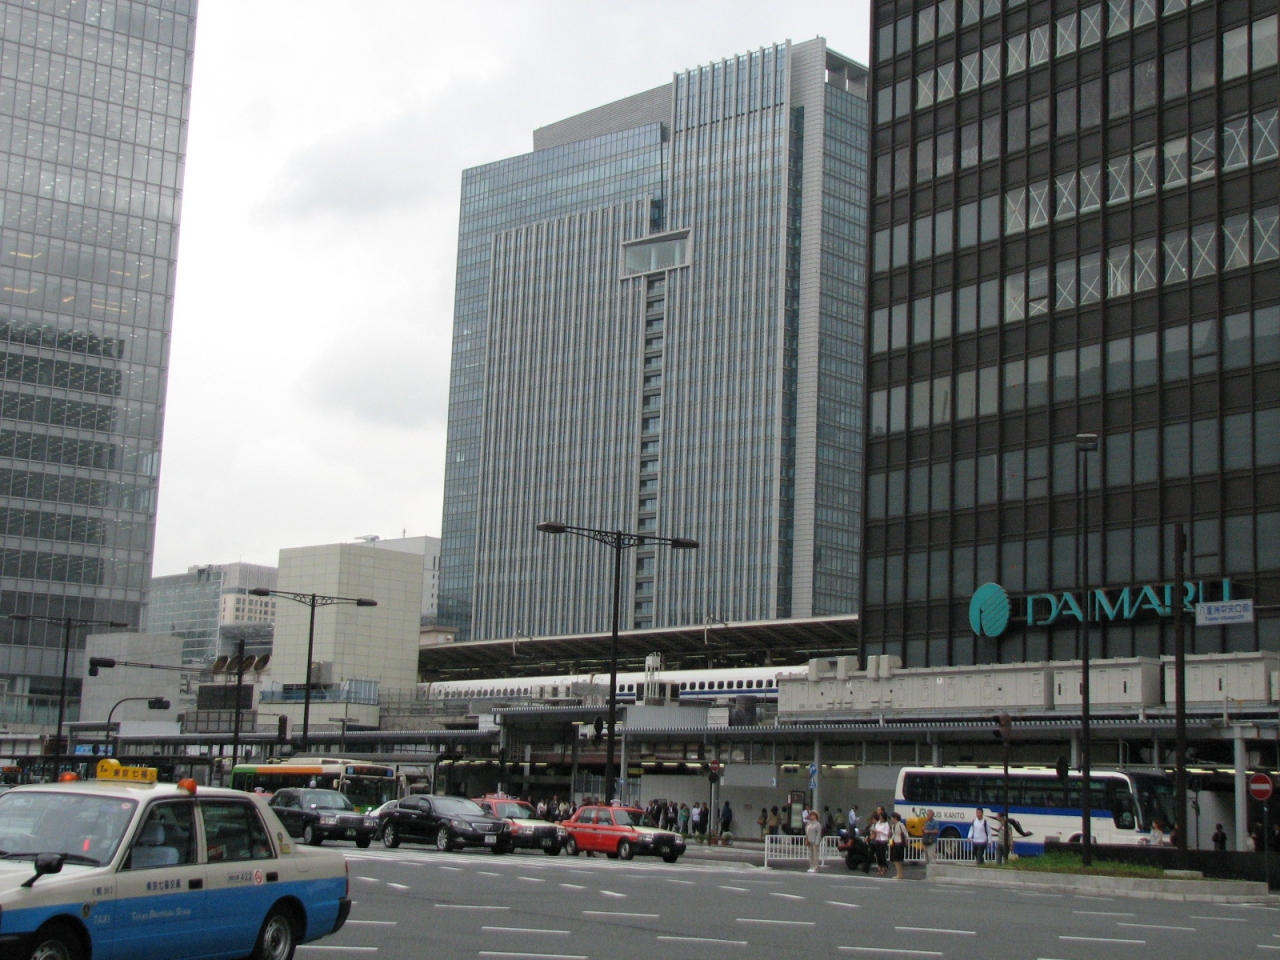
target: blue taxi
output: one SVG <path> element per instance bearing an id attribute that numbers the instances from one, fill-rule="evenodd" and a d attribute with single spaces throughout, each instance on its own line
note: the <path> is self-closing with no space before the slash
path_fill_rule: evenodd
<path id="1" fill-rule="evenodd" d="M 100 761 L 97 780 L 23 786 L 0 795 L 0 957 L 22 960 L 168 960 L 181 958 L 291 960 L 297 945 L 338 931 L 350 912 L 346 859 L 339 852 L 296 846 L 261 795 L 198 786 L 190 779 L 175 785 L 157 783 L 154 769 L 121 766 L 115 759 Z"/>

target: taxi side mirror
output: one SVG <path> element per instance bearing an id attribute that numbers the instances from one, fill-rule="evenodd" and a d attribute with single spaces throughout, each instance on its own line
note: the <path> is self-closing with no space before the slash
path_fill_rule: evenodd
<path id="1" fill-rule="evenodd" d="M 65 854 L 59 853 L 41 853 L 36 855 L 34 862 L 35 873 L 20 885 L 25 888 L 31 888 L 40 877 L 49 874 L 56 874 L 61 872 L 65 859 Z"/>

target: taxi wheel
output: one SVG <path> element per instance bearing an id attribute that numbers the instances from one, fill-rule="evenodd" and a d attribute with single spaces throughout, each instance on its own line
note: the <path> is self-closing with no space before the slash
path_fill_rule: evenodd
<path id="1" fill-rule="evenodd" d="M 356 843 L 357 847 L 362 849 L 370 847 L 372 840 L 372 836 L 363 836 L 357 838 Z"/>
<path id="2" fill-rule="evenodd" d="M 304 829 L 302 836 L 303 842 L 308 845 L 318 846 L 322 844 L 324 839 L 323 833 L 315 829 L 312 825 L 308 824 Z"/>
<path id="3" fill-rule="evenodd" d="M 392 823 L 388 823 L 384 828 L 382 835 L 382 841 L 385 847 L 394 849 L 400 845 L 401 839 L 396 825 Z"/>
<path id="4" fill-rule="evenodd" d="M 561 847 L 558 845 L 553 845 L 544 849 L 545 854 L 553 857 L 558 856 L 561 851 Z"/>
<path id="5" fill-rule="evenodd" d="M 662 859 L 669 864 L 673 864 L 677 862 L 678 858 L 678 854 L 664 854 Z"/>
<path id="6" fill-rule="evenodd" d="M 63 927 L 53 926 L 37 933 L 31 951 L 27 956 L 31 960 L 82 960 L 83 950 L 80 941 L 72 932 Z"/>
<path id="7" fill-rule="evenodd" d="M 292 913 L 286 907 L 276 906 L 267 916 L 260 931 L 251 960 L 292 960 L 297 944 L 297 937 L 295 923 Z"/>
<path id="8" fill-rule="evenodd" d="M 438 831 L 436 837 L 436 846 L 439 851 L 444 852 L 449 852 L 453 846 L 453 842 L 448 830 L 446 827 L 441 827 Z"/>
<path id="9" fill-rule="evenodd" d="M 564 846 L 564 850 L 567 856 L 576 857 L 579 852 L 579 848 L 574 837 L 571 836 L 566 839 Z"/>
<path id="10" fill-rule="evenodd" d="M 635 852 L 634 845 L 629 841 L 624 839 L 619 842 L 617 850 L 617 856 L 624 861 L 628 861 L 634 858 Z"/>

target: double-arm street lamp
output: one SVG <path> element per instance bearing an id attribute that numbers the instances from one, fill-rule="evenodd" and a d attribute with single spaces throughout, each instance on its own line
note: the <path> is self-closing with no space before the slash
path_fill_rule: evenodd
<path id="1" fill-rule="evenodd" d="M 607 737 L 607 755 L 605 775 L 606 805 L 612 804 L 615 793 L 615 733 L 617 697 L 618 642 L 621 588 L 622 555 L 624 550 L 649 544 L 665 545 L 678 550 L 697 549 L 699 545 L 696 540 L 685 538 L 670 538 L 580 527 L 550 521 L 537 524 L 537 531 L 552 534 L 570 533 L 605 544 L 614 550 L 613 602 L 610 663 L 610 686 Z"/>
<path id="2" fill-rule="evenodd" d="M 309 607 L 309 626 L 306 665 L 306 682 L 304 696 L 304 711 L 301 747 L 303 754 L 309 752 L 309 718 L 311 699 L 315 615 L 316 607 L 341 604 L 350 604 L 361 607 L 377 607 L 377 601 L 369 598 L 353 598 L 321 595 L 314 593 L 300 593 L 259 588 L 250 588 L 249 594 L 262 597 L 272 596 L 286 598 Z M 237 689 L 237 704 L 239 694 Z"/>
<path id="3" fill-rule="evenodd" d="M 68 617 L 57 617 L 34 614 L 9 614 L 9 619 L 21 622 L 41 622 L 62 625 L 64 631 L 56 740 L 55 745 L 54 765 L 55 775 L 60 764 L 62 753 L 62 741 L 67 695 L 67 674 L 72 631 L 74 627 L 101 626 L 116 628 L 126 628 L 130 625 L 124 622 Z"/>

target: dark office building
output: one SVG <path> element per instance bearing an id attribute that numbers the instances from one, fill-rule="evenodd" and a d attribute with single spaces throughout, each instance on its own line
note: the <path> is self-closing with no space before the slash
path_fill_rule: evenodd
<path id="1" fill-rule="evenodd" d="M 865 652 L 900 654 L 907 666 L 1072 658 L 1086 583 L 1094 655 L 1119 657 L 1172 652 L 1173 525 L 1187 525 L 1187 601 L 1253 597 L 1258 622 L 1190 629 L 1193 652 L 1280 650 L 1280 619 L 1266 608 L 1280 603 L 1280 229 L 1277 218 L 1277 21 L 1275 0 L 1106 0 L 1086 3 L 979 0 L 874 5 L 871 263 L 864 597 Z M 1077 452 L 1079 433 L 1097 434 L 1097 452 Z M 1076 554 L 1088 518 L 1087 578 Z"/>

